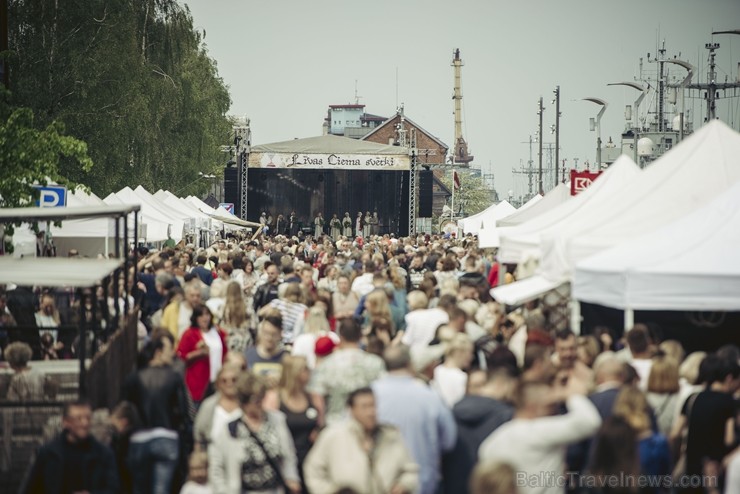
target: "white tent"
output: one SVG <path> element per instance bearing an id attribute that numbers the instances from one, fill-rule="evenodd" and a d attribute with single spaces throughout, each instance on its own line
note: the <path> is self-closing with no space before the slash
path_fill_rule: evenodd
<path id="1" fill-rule="evenodd" d="M 561 232 L 592 217 L 599 218 L 612 203 L 622 197 L 631 184 L 642 172 L 627 155 L 622 155 L 584 191 L 574 197 L 518 226 L 500 228 L 500 246 L 498 257 L 501 262 L 517 264 L 530 257 L 540 259 L 542 236 L 550 232 Z"/>
<path id="2" fill-rule="evenodd" d="M 622 309 L 647 310 L 740 311 L 740 258 L 737 254 L 740 243 L 740 181 L 710 203 L 664 227 L 597 254 L 577 264 L 574 272 L 573 295 L 574 299 Z"/>
<path id="3" fill-rule="evenodd" d="M 610 206 L 597 214 L 592 215 L 589 220 L 567 225 L 569 230 L 552 232 L 543 242 L 542 273 L 550 279 L 565 279 L 570 278 L 574 264 L 600 251 L 661 227 L 687 214 L 704 205 L 740 180 L 740 135 L 719 120 L 714 120 L 700 129 L 652 164 L 617 197 L 612 200 Z M 687 241 L 694 232 L 686 232 Z"/>
<path id="4" fill-rule="evenodd" d="M 464 234 L 470 233 L 477 234 L 481 228 L 491 228 L 495 227 L 497 221 L 517 211 L 508 201 L 504 200 L 495 205 L 491 206 L 483 211 L 471 216 L 458 221 L 458 226 L 462 229 Z"/>
<path id="5" fill-rule="evenodd" d="M 497 222 L 497 227 L 509 227 L 521 224 L 553 209 L 570 198 L 570 185 L 560 184 L 547 193 L 544 197 L 538 194 L 515 212 Z"/>
<path id="6" fill-rule="evenodd" d="M 107 218 L 94 218 L 90 219 L 70 220 L 62 222 L 61 227 L 51 226 L 51 233 L 58 255 L 65 256 L 71 249 L 76 249 L 81 256 L 95 257 L 99 254 L 107 254 L 115 250 L 115 220 Z M 67 194 L 67 207 L 98 206 L 106 203 L 91 193 L 87 193 L 81 189 L 77 189 Z M 121 226 L 120 236 L 123 237 L 123 227 Z"/>
<path id="7" fill-rule="evenodd" d="M 186 232 L 193 232 L 195 229 L 195 217 L 190 214 L 187 210 L 174 208 L 166 204 L 158 199 L 144 188 L 140 184 L 133 192 L 144 201 L 149 204 L 163 214 L 171 218 L 182 221 L 183 225 L 183 237 Z"/>
<path id="8" fill-rule="evenodd" d="M 162 215 L 135 195 L 130 188 L 126 187 L 117 193 L 111 193 L 103 200 L 107 204 L 136 204 L 140 205 L 141 209 L 139 217 L 139 223 L 141 235 L 137 234 L 137 238 L 142 238 L 146 241 L 151 242 L 155 242 L 167 240 L 168 232 L 171 227 L 173 232 L 172 238 L 179 241 L 173 233 L 178 229 L 172 227 L 172 220 Z M 179 231 L 182 232 L 182 223 L 181 221 Z M 133 228 L 133 224 L 129 224 L 127 228 Z"/>
<path id="9" fill-rule="evenodd" d="M 153 195 L 158 199 L 173 208 L 187 211 L 191 217 L 196 218 L 196 226 L 201 229 L 212 230 L 221 229 L 222 225 L 221 224 L 213 225 L 217 222 L 208 215 L 200 210 L 193 204 L 186 200 L 178 197 L 168 191 L 160 190 Z"/>

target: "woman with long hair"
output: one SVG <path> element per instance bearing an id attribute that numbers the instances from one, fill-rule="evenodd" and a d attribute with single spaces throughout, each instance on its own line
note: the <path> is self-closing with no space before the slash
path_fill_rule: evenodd
<path id="1" fill-rule="evenodd" d="M 632 428 L 635 432 L 637 437 L 641 474 L 655 476 L 671 474 L 671 465 L 669 445 L 665 435 L 653 432 L 649 405 L 645 394 L 636 386 L 627 385 L 623 387 L 617 396 L 613 409 L 614 415 L 623 418 Z"/>
<path id="2" fill-rule="evenodd" d="M 305 459 L 318 434 L 318 411 L 314 406 L 306 389 L 310 376 L 310 371 L 305 356 L 285 355 L 282 361 L 282 370 L 278 388 L 278 395 L 280 403 L 279 410 L 285 415 L 287 424 L 293 438 L 298 462 L 299 472 L 303 480 L 302 466 Z M 307 492 L 304 484 L 303 491 Z"/>
<path id="3" fill-rule="evenodd" d="M 637 477 L 640 472 L 637 443 L 637 436 L 635 430 L 623 417 L 613 416 L 606 419 L 602 425 L 595 439 L 590 465 L 588 469 L 589 474 L 594 476 L 599 486 L 582 492 L 620 494 L 633 494 L 637 492 Z M 626 481 L 624 485 L 610 486 L 609 482 L 611 478 L 621 478 L 632 479 L 636 482 Z"/>
<path id="4" fill-rule="evenodd" d="M 233 351 L 241 353 L 245 352 L 248 347 L 253 345 L 253 339 L 249 329 L 250 321 L 247 313 L 246 306 L 241 287 L 237 282 L 232 281 L 227 285 L 226 292 L 226 298 L 221 325 L 227 334 L 227 344 L 229 351 Z"/>
<path id="5" fill-rule="evenodd" d="M 185 382 L 194 402 L 199 405 L 205 396 L 210 384 L 214 382 L 227 353 L 226 337 L 225 333 L 213 325 L 213 316 L 206 305 L 196 305 L 193 310 L 191 318 L 191 327 L 187 329 L 180 340 L 177 350 L 177 354 L 185 363 Z"/>
<path id="6" fill-rule="evenodd" d="M 679 370 L 678 363 L 672 358 L 659 351 L 653 358 L 647 386 L 647 399 L 656 416 L 659 432 L 667 437 L 670 433 L 673 423 L 678 402 L 679 382 Z"/>

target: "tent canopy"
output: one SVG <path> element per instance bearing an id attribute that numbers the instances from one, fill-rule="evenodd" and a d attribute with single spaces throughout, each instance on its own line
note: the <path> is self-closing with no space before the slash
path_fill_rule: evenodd
<path id="1" fill-rule="evenodd" d="M 497 221 L 506 217 L 517 210 L 507 201 L 505 200 L 489 207 L 481 212 L 458 221 L 458 225 L 462 228 L 465 234 L 470 233 L 477 234 L 481 228 L 495 228 Z"/>
<path id="2" fill-rule="evenodd" d="M 121 260 L 95 259 L 56 258 L 14 258 L 3 256 L 0 260 L 0 284 L 13 284 L 25 286 L 63 287 L 61 286 L 90 287 L 95 286 L 99 281 L 110 275 L 123 264 Z"/>
<path id="3" fill-rule="evenodd" d="M 656 310 L 740 311 L 740 258 L 737 254 L 740 243 L 740 181 L 734 186 L 705 206 L 659 229 L 592 256 L 576 265 L 573 287 L 574 299 L 622 309 Z"/>
<path id="4" fill-rule="evenodd" d="M 502 227 L 509 227 L 521 224 L 551 210 L 571 198 L 569 185 L 564 184 L 560 184 L 550 191 L 544 196 L 537 195 L 525 204 L 515 212 L 497 222 L 497 226 Z"/>
<path id="5" fill-rule="evenodd" d="M 593 217 L 600 218 L 606 208 L 612 207 L 612 201 L 618 200 L 636 177 L 643 173 L 627 155 L 622 155 L 583 192 L 553 208 L 515 227 L 501 228 L 500 232 L 501 242 L 498 259 L 506 263 L 518 263 L 529 256 L 540 257 L 542 236 L 550 232 L 562 232 L 572 228 L 577 228 L 580 223 Z"/>
<path id="6" fill-rule="evenodd" d="M 408 155 L 407 149 L 402 147 L 377 143 L 327 134 L 320 136 L 297 139 L 252 146 L 251 153 L 291 153 L 324 154 L 338 153 L 345 154 L 367 154 Z"/>
<path id="7" fill-rule="evenodd" d="M 542 273 L 551 279 L 570 277 L 575 263 L 600 251 L 661 227 L 704 205 L 740 180 L 740 167 L 737 160 L 740 155 L 740 135 L 719 120 L 713 120 L 680 143 L 645 169 L 619 196 L 613 197 L 608 206 L 586 220 L 569 226 L 568 232 L 555 231 L 543 239 Z"/>

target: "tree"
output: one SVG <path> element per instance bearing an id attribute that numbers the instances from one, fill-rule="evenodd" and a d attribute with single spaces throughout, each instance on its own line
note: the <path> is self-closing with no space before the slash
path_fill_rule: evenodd
<path id="1" fill-rule="evenodd" d="M 484 180 L 479 176 L 467 171 L 458 170 L 458 174 L 460 181 L 460 188 L 455 191 L 455 217 L 461 217 L 468 216 L 479 213 L 490 206 L 494 203 L 494 191 L 488 188 Z M 452 191 L 452 173 L 445 173 L 440 181 Z"/>
<path id="2" fill-rule="evenodd" d="M 199 172 L 215 173 L 224 159 L 218 147 L 230 141 L 231 125 L 226 115 L 231 102 L 229 93 L 193 24 L 189 10 L 174 0 L 88 0 L 84 2 L 60 2 L 56 0 L 11 0 L 9 4 L 11 86 L 15 104 L 31 108 L 40 123 L 63 122 L 70 135 L 87 142 L 90 156 L 97 165 L 88 175 L 73 160 L 61 159 L 59 172 L 71 180 L 83 182 L 102 197 L 125 186 L 141 185 L 153 192 L 160 188 L 195 193 L 204 191 L 209 184 L 200 181 L 188 187 Z"/>
<path id="3" fill-rule="evenodd" d="M 51 181 L 70 187 L 75 185 L 59 173 L 59 165 L 62 160 L 76 163 L 78 167 L 84 174 L 92 169 L 93 163 L 87 153 L 86 143 L 64 134 L 64 126 L 58 122 L 52 122 L 42 129 L 36 127 L 32 111 L 27 108 L 11 108 L 7 103 L 7 91 L 0 96 L 0 165 L 3 172 L 0 176 L 0 208 L 20 207 L 27 206 L 37 199 L 39 194 L 32 184 L 46 185 Z M 5 235 L 12 236 L 16 225 L 5 225 Z M 12 244 L 5 242 L 5 252 L 12 252 Z"/>

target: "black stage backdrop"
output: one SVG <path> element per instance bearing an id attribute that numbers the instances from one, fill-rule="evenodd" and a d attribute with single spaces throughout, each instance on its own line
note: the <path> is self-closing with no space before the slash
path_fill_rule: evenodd
<path id="1" fill-rule="evenodd" d="M 738 342 L 738 327 L 740 327 L 740 312 L 704 312 L 682 311 L 635 311 L 635 323 L 643 323 L 655 331 L 662 340 L 673 339 L 680 341 L 687 352 L 698 351 L 713 351 L 725 344 Z M 591 334 L 596 326 L 607 326 L 620 338 L 623 333 L 623 311 L 594 304 L 581 302 L 582 334 Z"/>
<path id="2" fill-rule="evenodd" d="M 403 236 L 408 234 L 408 171 L 340 170 L 314 170 L 249 168 L 248 173 L 248 209 L 247 220 L 258 221 L 261 212 L 265 211 L 275 219 L 279 213 L 287 218 L 293 210 L 305 226 L 313 229 L 313 220 L 317 212 L 321 212 L 326 220 L 324 231 L 329 234 L 329 221 L 334 213 L 341 219 L 348 211 L 354 223 L 358 212 L 377 211 L 380 222 L 380 234 L 391 233 Z"/>

